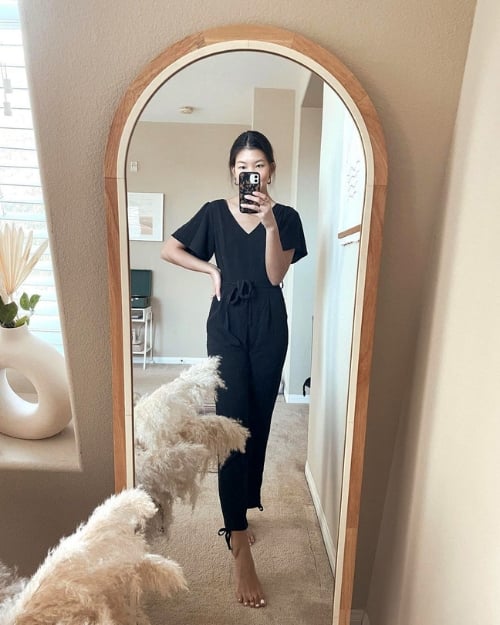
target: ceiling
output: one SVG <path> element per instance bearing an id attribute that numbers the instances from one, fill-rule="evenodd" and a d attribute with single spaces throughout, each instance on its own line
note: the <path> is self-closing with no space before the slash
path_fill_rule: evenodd
<path id="1" fill-rule="evenodd" d="M 159 122 L 241 124 L 251 126 L 252 121 L 253 93 L 255 88 L 292 89 L 303 95 L 306 91 L 312 74 L 309 70 L 294 62 L 274 54 L 252 51 L 234 51 L 215 55 L 196 61 L 169 79 L 156 93 L 145 108 L 140 121 Z M 179 111 L 183 107 L 193 107 L 192 114 L 184 114 Z"/>

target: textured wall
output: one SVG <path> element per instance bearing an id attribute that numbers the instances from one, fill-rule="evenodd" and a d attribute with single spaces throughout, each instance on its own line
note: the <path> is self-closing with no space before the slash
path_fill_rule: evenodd
<path id="1" fill-rule="evenodd" d="M 443 201 L 444 209 L 430 269 L 414 386 L 408 408 L 409 420 L 401 422 L 368 604 L 371 625 L 440 625 L 444 623 L 475 625 L 498 622 L 498 590 L 500 586 L 500 554 L 498 543 L 500 453 L 500 400 L 498 392 L 498 374 L 500 370 L 500 276 L 498 270 L 498 234 L 500 230 L 498 162 L 500 139 L 498 76 L 500 72 L 500 6 L 496 0 L 479 0 L 471 41 Z"/>
<path id="2" fill-rule="evenodd" d="M 379 112 L 387 138 L 390 163 L 390 177 L 371 401 L 366 491 L 360 540 L 363 557 L 359 560 L 356 602 L 365 605 L 396 425 L 411 377 L 428 251 L 440 205 L 440 192 L 453 126 L 475 0 L 422 0 L 415 4 L 389 0 L 351 2 L 347 0 L 291 0 L 285 5 L 259 0 L 249 3 L 228 3 L 223 0 L 168 2 L 157 0 L 112 0 L 24 0 L 21 4 L 27 34 L 28 64 L 34 88 L 33 107 L 39 130 L 39 150 L 59 282 L 77 415 L 82 428 L 84 471 L 81 475 L 6 474 L 2 483 L 2 532 L 10 538 L 6 554 L 26 568 L 35 564 L 41 552 L 112 489 L 110 365 L 108 322 L 106 250 L 102 171 L 106 140 L 113 114 L 126 87 L 146 63 L 168 45 L 190 33 L 220 24 L 248 22 L 264 23 L 298 31 L 337 54 L 360 79 Z M 59 498 L 62 504 L 46 529 L 47 506 L 31 506 L 39 493 Z M 29 550 L 23 548 L 27 536 L 31 536 Z"/>

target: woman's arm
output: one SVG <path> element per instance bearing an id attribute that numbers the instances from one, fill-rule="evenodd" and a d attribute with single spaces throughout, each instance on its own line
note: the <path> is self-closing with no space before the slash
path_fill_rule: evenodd
<path id="1" fill-rule="evenodd" d="M 266 241 L 265 260 L 266 272 L 271 283 L 276 286 L 282 282 L 290 266 L 294 253 L 294 249 L 283 251 L 276 222 L 274 220 L 274 226 L 265 226 L 266 230 Z"/>
<path id="2" fill-rule="evenodd" d="M 266 231 L 265 263 L 266 271 L 269 281 L 275 286 L 279 285 L 283 280 L 290 266 L 294 253 L 294 249 L 283 250 L 280 239 L 278 226 L 273 211 L 273 207 L 275 203 L 266 193 L 256 191 L 249 195 L 244 196 L 248 199 L 258 200 L 258 210 L 257 215 Z M 255 208 L 251 205 L 245 206 Z"/>
<path id="3" fill-rule="evenodd" d="M 206 261 L 202 260 L 191 254 L 187 251 L 185 246 L 178 240 L 171 236 L 165 243 L 162 248 L 160 255 L 163 260 L 182 267 L 189 270 L 209 274 L 212 280 L 214 288 L 214 295 L 220 300 L 221 277 L 219 268 L 215 265 Z"/>

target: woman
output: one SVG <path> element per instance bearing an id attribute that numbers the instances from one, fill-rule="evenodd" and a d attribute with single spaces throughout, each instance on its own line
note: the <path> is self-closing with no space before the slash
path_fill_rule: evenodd
<path id="1" fill-rule="evenodd" d="M 275 202 L 267 192 L 276 168 L 271 144 L 263 134 L 256 131 L 246 131 L 236 139 L 230 151 L 229 166 L 234 182 L 238 186 L 239 173 L 243 171 L 260 173 L 260 190 L 245 196 L 241 208 L 255 210 L 251 213 L 241 212 L 239 194 L 227 200 L 220 199 L 206 203 L 190 221 L 174 232 L 164 246 L 161 254 L 163 259 L 191 270 L 207 273 L 212 279 L 214 294 L 207 323 L 207 354 L 221 356 L 220 373 L 227 387 L 219 393 L 216 405 L 217 413 L 237 419 L 250 430 L 245 453 L 234 452 L 219 470 L 219 493 L 225 525 L 219 532 L 224 534 L 234 557 L 237 599 L 246 606 L 263 607 L 267 603 L 255 569 L 250 547 L 255 537 L 248 530 L 247 509 L 262 508 L 260 494 L 266 449 L 272 414 L 279 388 L 288 342 L 287 314 L 280 285 L 291 264 L 307 254 L 300 217 L 294 209 Z M 216 264 L 208 262 L 215 253 Z"/>

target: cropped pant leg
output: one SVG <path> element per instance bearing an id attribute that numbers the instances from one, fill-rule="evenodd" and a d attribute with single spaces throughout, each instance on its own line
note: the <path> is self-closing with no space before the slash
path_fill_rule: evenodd
<path id="1" fill-rule="evenodd" d="M 249 428 L 250 398 L 250 372 L 248 356 L 244 349 L 230 349 L 218 350 L 221 361 L 219 372 L 227 388 L 219 390 L 216 405 L 217 414 L 236 419 L 245 427 Z M 219 468 L 218 478 L 219 494 L 225 529 L 230 530 L 243 530 L 248 527 L 246 512 L 248 505 L 248 478 L 249 474 L 248 455 L 234 450 Z"/>
<path id="2" fill-rule="evenodd" d="M 249 354 L 252 384 L 249 417 L 249 428 L 251 432 L 251 436 L 247 443 L 247 452 L 249 468 L 248 473 L 248 508 L 262 507 L 261 498 L 261 490 L 267 445 L 276 400 L 282 376 L 282 370 L 286 353 L 286 338 L 278 342 L 278 337 L 274 334 L 273 341 L 259 348 L 251 350 Z"/>
<path id="3" fill-rule="evenodd" d="M 245 530 L 248 526 L 246 515 L 247 508 L 261 507 L 261 488 L 266 450 L 272 415 L 281 379 L 282 369 L 287 349 L 288 333 L 286 322 L 286 313 L 280 292 L 275 294 L 276 303 L 275 310 L 270 310 L 268 299 L 245 302 L 241 309 L 241 327 L 237 324 L 238 319 L 233 313 L 231 327 L 233 334 L 228 334 L 227 329 L 215 315 L 211 316 L 207 325 L 208 336 L 207 345 L 209 355 L 221 356 L 220 374 L 227 388 L 219 391 L 216 404 L 217 414 L 235 418 L 250 430 L 250 437 L 247 441 L 246 453 L 234 452 L 219 469 L 219 496 L 226 530 Z M 250 305 L 252 309 L 250 316 L 244 308 Z M 249 317 L 252 321 L 249 327 L 247 321 Z"/>

